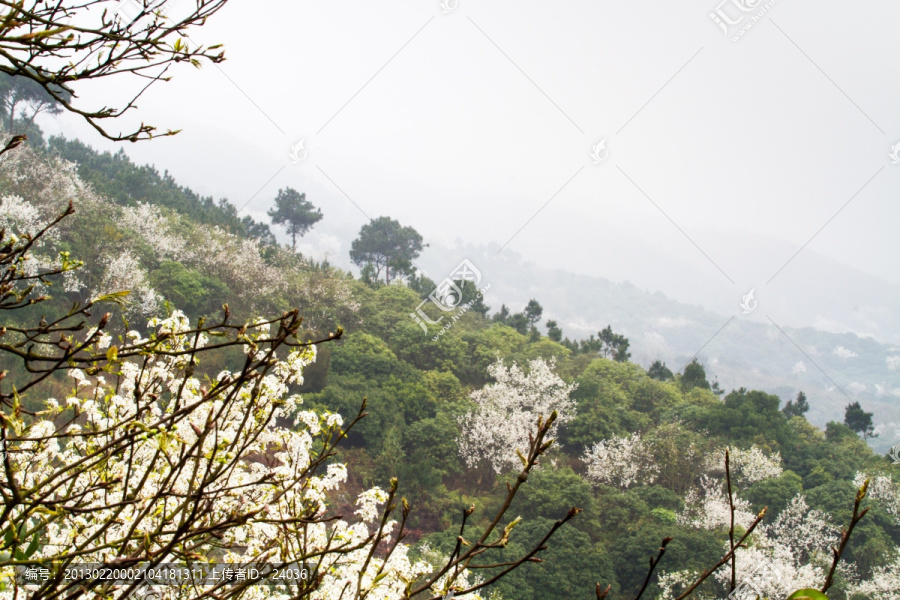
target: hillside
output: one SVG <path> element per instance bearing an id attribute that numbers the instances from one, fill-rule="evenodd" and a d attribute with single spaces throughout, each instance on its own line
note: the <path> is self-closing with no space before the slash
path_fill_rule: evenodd
<path id="1" fill-rule="evenodd" d="M 738 529 L 746 529 L 764 505 L 770 510 L 751 540 L 746 561 L 777 557 L 777 568 L 794 588 L 821 580 L 830 560 L 829 551 L 849 517 L 856 488 L 867 475 L 876 478 L 866 505 L 872 508 L 852 538 L 832 599 L 886 600 L 900 568 L 900 488 L 891 478 L 892 461 L 875 453 L 836 413 L 847 398 L 823 401 L 813 367 L 807 366 L 806 379 L 790 380 L 784 370 L 798 362 L 793 345 L 772 335 L 766 324 L 738 319 L 700 355 L 706 360 L 680 369 L 722 324 L 721 317 L 632 287 L 532 269 L 530 288 L 514 288 L 515 270 L 528 268 L 508 262 L 501 268 L 472 256 L 491 286 L 486 309 L 466 312 L 434 341 L 409 317 L 432 290 L 426 283 L 368 284 L 337 268 L 312 261 L 276 244 L 266 225 L 239 218 L 230 206 L 199 197 L 167 176 L 132 164 L 122 155 L 99 155 L 78 142 L 52 141 L 46 153 L 23 148 L 0 164 L 0 216 L 6 229 L 17 232 L 47 221 L 72 199 L 77 211 L 49 244 L 34 251 L 45 260 L 62 250 L 85 263 L 41 310 L 66 309 L 72 302 L 123 289 L 132 289 L 129 305 L 116 316 L 120 333 L 177 307 L 192 320 L 216 315 L 227 302 L 239 320 L 299 307 L 309 336 L 344 328 L 343 340 L 323 346 L 299 391 L 308 406 L 354 415 L 366 396 L 369 414 L 350 434 L 339 458 L 348 464 L 352 492 L 399 477 L 401 490 L 416 509 L 410 523 L 417 554 L 451 553 L 461 510 L 474 505 L 473 526 L 476 532 L 502 500 L 516 463 L 514 448 L 539 412 L 559 412 L 558 442 L 511 508 L 524 519 L 510 537 L 509 556 L 537 542 L 541 533 L 574 505 L 584 510 L 551 540 L 542 562 L 528 564 L 493 587 L 506 600 L 563 600 L 592 597 L 596 582 L 612 585 L 611 599 L 633 598 L 664 535 L 674 537 L 646 598 L 672 598 L 689 576 L 716 563 L 728 542 L 728 505 L 723 486 L 724 450 L 731 447 Z M 886 347 L 871 340 L 807 330 L 787 330 L 802 346 L 820 348 L 822 367 L 841 384 L 900 386 L 894 371 L 884 372 Z M 547 317 L 556 318 L 569 338 L 561 343 L 492 319 L 500 309 L 496 297 L 516 311 L 530 298 L 539 298 Z M 630 340 L 633 361 L 612 359 L 609 351 L 572 343 L 607 323 Z M 703 597 L 724 597 L 725 571 L 702 586 Z M 788 401 L 800 387 L 810 395 L 810 419 Z M 649 361 L 662 357 L 676 373 L 647 372 Z M 840 345 L 855 355 L 849 363 L 831 351 Z M 339 511 L 353 511 L 347 496 L 334 498 Z M 715 393 L 710 385 L 714 375 L 729 392 Z M 570 299 L 561 292 L 574 286 L 582 296 Z M 435 280 L 448 269 L 428 268 Z M 203 365 L 210 374 L 222 365 Z"/>

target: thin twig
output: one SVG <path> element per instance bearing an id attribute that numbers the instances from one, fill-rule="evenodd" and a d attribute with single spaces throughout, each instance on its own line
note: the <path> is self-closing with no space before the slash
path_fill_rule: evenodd
<path id="1" fill-rule="evenodd" d="M 856 525 L 865 515 L 868 511 L 868 507 L 860 512 L 859 510 L 861 503 L 866 496 L 870 480 L 867 478 L 857 492 L 854 504 L 853 514 L 848 528 L 842 532 L 841 540 L 838 549 L 832 548 L 833 560 L 831 567 L 821 591 L 824 593 L 833 585 L 833 579 L 837 566 L 851 536 L 852 532 Z"/>
<path id="2" fill-rule="evenodd" d="M 741 546 L 744 541 L 754 531 L 757 526 L 763 519 L 767 511 L 767 506 L 758 515 L 742 537 L 737 543 L 735 547 L 729 550 L 719 562 L 711 568 L 703 572 L 700 577 L 681 594 L 674 600 L 682 600 L 688 596 L 711 575 L 723 565 L 730 560 L 734 553 L 734 549 Z"/>
<path id="3" fill-rule="evenodd" d="M 665 537 L 662 541 L 658 554 L 655 559 L 652 557 L 650 558 L 649 569 L 647 575 L 641 588 L 634 600 L 639 600 L 646 589 L 650 581 L 655 568 L 662 558 L 666 551 L 667 544 L 672 541 L 673 537 Z M 599 595 L 599 583 L 598 585 L 598 597 Z"/>
<path id="4" fill-rule="evenodd" d="M 730 514 L 730 521 L 729 534 L 730 548 L 732 553 L 731 562 L 731 579 L 729 592 L 733 592 L 736 587 L 736 555 L 734 551 L 735 547 L 734 537 L 735 515 L 735 511 L 731 481 L 730 468 L 730 452 L 726 447 L 725 454 L 726 477 Z"/>

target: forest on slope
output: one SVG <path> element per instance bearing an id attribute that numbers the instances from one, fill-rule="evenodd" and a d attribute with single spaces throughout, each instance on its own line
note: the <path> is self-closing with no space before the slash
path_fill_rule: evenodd
<path id="1" fill-rule="evenodd" d="M 731 448 L 738 532 L 768 505 L 765 521 L 752 537 L 740 568 L 750 572 L 759 561 L 770 561 L 790 584 L 820 582 L 830 562 L 830 550 L 849 518 L 857 488 L 865 477 L 873 477 L 866 518 L 855 528 L 831 598 L 852 600 L 896 598 L 900 568 L 900 487 L 891 479 L 892 459 L 874 454 L 861 437 L 872 433 L 864 411 L 848 411 L 847 423 L 830 422 L 823 431 L 805 420 L 806 401 L 739 388 L 727 392 L 712 384 L 698 362 L 674 374 L 661 363 L 648 370 L 629 361 L 628 340 L 608 329 L 587 340 L 567 340 L 549 322 L 546 336 L 535 327 L 544 309 L 537 300 L 521 309 L 483 305 L 472 282 L 458 281 L 462 302 L 472 306 L 437 337 L 410 318 L 434 290 L 434 282 L 412 276 L 387 283 L 371 276 L 360 279 L 277 244 L 268 225 L 239 217 L 232 205 L 202 198 L 152 168 L 133 165 L 124 154 L 101 154 L 76 141 L 53 138 L 44 147 L 22 148 L 0 163 L 0 219 L 5 230 L 25 230 L 48 220 L 72 200 L 77 211 L 40 250 L 47 257 L 63 251 L 86 265 L 68 275 L 63 290 L 51 289 L 53 300 L 22 313 L 21 319 L 38 318 L 51 307 L 65 310 L 73 302 L 125 289 L 132 290 L 117 326 L 121 334 L 177 307 L 193 321 L 218 315 L 224 302 L 240 320 L 300 307 L 308 337 L 343 329 L 342 340 L 322 346 L 302 385 L 295 386 L 307 406 L 353 415 L 366 397 L 368 416 L 352 431 L 339 457 L 349 468 L 348 494 L 333 499 L 340 514 L 358 491 L 396 477 L 416 510 L 409 524 L 417 553 L 449 553 L 456 542 L 459 513 L 471 505 L 476 530 L 500 501 L 515 467 L 514 447 L 528 424 L 544 411 L 558 411 L 557 442 L 510 509 L 523 518 L 506 549 L 512 557 L 533 543 L 574 505 L 584 511 L 561 528 L 536 563 L 528 563 L 494 586 L 501 597 L 528 600 L 590 598 L 597 582 L 612 586 L 609 598 L 632 598 L 645 580 L 647 559 L 657 553 L 662 537 L 673 537 L 647 597 L 672 598 L 690 577 L 715 563 L 728 545 L 729 507 L 723 489 L 724 450 Z M 700 588 L 704 597 L 724 597 L 725 570 Z M 61 396 L 68 384 L 60 377 L 47 384 Z M 224 364 L 204 364 L 204 372 L 215 373 Z"/>

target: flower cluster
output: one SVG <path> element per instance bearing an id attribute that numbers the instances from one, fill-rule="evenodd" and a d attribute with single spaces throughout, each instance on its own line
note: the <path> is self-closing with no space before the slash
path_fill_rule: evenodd
<path id="1" fill-rule="evenodd" d="M 497 474 L 520 465 L 521 460 L 517 452 L 525 452 L 529 446 L 529 434 L 540 416 L 547 417 L 556 410 L 558 416 L 549 435 L 554 435 L 558 424 L 566 422 L 574 417 L 575 402 L 569 396 L 576 386 L 567 384 L 552 371 L 556 363 L 548 363 L 541 359 L 530 360 L 528 374 L 515 364 L 508 368 L 499 360 L 490 366 L 488 371 L 495 382 L 471 393 L 470 397 L 478 408 L 460 418 L 461 433 L 458 439 L 460 454 L 470 468 L 487 461 Z"/>
<path id="2" fill-rule="evenodd" d="M 282 308 L 278 300 L 287 297 L 293 305 L 304 306 L 307 327 L 321 332 L 333 331 L 337 322 L 348 325 L 359 309 L 347 280 L 329 269 L 316 269 L 287 252 L 273 252 L 258 240 L 240 237 L 216 226 L 200 224 L 173 211 L 142 202 L 125 207 L 99 194 L 78 175 L 76 164 L 52 155 L 39 155 L 25 145 L 4 155 L 0 165 L 0 184 L 5 192 L 0 204 L 0 228 L 19 237 L 26 231 L 34 232 L 42 225 L 50 222 L 73 199 L 77 208 L 77 215 L 53 228 L 42 243 L 32 249 L 25 270 L 32 275 L 56 263 L 57 259 L 48 241 L 62 241 L 79 250 L 79 258 L 89 262 L 89 268 L 65 273 L 62 286 L 66 292 L 79 292 L 82 300 L 112 291 L 131 290 L 129 318 L 143 318 L 160 313 L 164 298 L 151 286 L 148 273 L 163 261 L 176 261 L 203 275 L 216 278 L 232 290 L 253 289 L 256 293 L 228 298 L 234 312 L 245 315 Z M 36 291 L 44 295 L 47 291 L 41 282 Z"/>
<path id="3" fill-rule="evenodd" d="M 729 527 L 731 522 L 730 506 L 725 483 L 720 478 L 703 475 L 698 486 L 690 490 L 685 497 L 685 510 L 677 516 L 678 523 L 685 526 L 714 530 Z M 750 510 L 750 503 L 740 498 L 734 498 L 735 516 L 735 525 L 747 529 L 752 523 L 756 515 Z"/>
<path id="4" fill-rule="evenodd" d="M 849 587 L 847 597 L 859 596 L 874 600 L 900 600 L 900 548 L 896 548 L 897 558 L 891 563 L 875 568 L 868 578 L 862 581 L 855 582 Z"/>
<path id="5" fill-rule="evenodd" d="M 587 467 L 587 477 L 596 483 L 611 485 L 623 488 L 628 488 L 635 484 L 653 484 L 659 471 L 648 446 L 637 432 L 628 437 L 615 437 L 601 441 L 586 451 L 583 460 Z"/>
<path id="6" fill-rule="evenodd" d="M 122 209 L 123 219 L 122 224 L 136 233 L 153 251 L 155 259 L 159 261 L 177 261 L 202 273 L 217 276 L 232 289 L 253 289 L 259 292 L 253 296 L 265 297 L 285 289 L 286 282 L 281 271 L 263 260 L 259 240 L 240 238 L 217 227 L 196 227 L 174 214 L 167 215 L 158 207 L 139 202 L 136 206 Z M 260 307 L 250 306 L 251 311 Z"/>
<path id="7" fill-rule="evenodd" d="M 148 284 L 147 273 L 141 266 L 140 262 L 129 251 L 125 250 L 107 261 L 101 280 L 94 293 L 98 296 L 128 290 L 135 299 L 133 303 L 137 313 L 144 316 L 154 315 L 159 311 L 162 305 L 162 300 L 158 293 Z"/>
<path id="8" fill-rule="evenodd" d="M 893 482 L 891 475 L 869 476 L 863 473 L 857 472 L 854 478 L 854 485 L 858 487 L 862 485 L 865 480 L 869 477 L 870 481 L 867 494 L 870 499 L 874 500 L 900 524 L 900 485 Z"/>
<path id="9" fill-rule="evenodd" d="M 744 487 L 765 479 L 779 477 L 783 472 L 780 453 L 775 452 L 770 456 L 765 454 L 758 446 L 754 445 L 748 450 L 733 448 L 729 449 L 732 480 L 740 486 Z M 709 456 L 707 463 L 707 472 L 724 477 L 724 464 L 721 453 L 717 452 Z"/>

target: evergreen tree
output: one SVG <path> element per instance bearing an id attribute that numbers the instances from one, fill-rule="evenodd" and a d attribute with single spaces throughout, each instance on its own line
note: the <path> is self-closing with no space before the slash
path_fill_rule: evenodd
<path id="1" fill-rule="evenodd" d="M 526 335 L 529 330 L 529 321 L 524 312 L 514 314 L 508 319 L 507 324 L 521 334 Z"/>
<path id="2" fill-rule="evenodd" d="M 672 380 L 674 376 L 672 371 L 660 360 L 657 360 L 652 363 L 647 372 L 649 377 L 661 381 L 668 381 Z"/>
<path id="3" fill-rule="evenodd" d="M 618 362 L 625 362 L 630 358 L 631 354 L 627 351 L 630 344 L 629 340 L 623 335 L 612 332 L 611 325 L 608 325 L 605 329 L 601 330 L 598 334 L 601 347 L 601 354 L 605 357 L 609 357 Z"/>
<path id="4" fill-rule="evenodd" d="M 533 327 L 539 322 L 543 312 L 543 309 L 536 299 L 530 299 L 524 310 L 524 313 L 530 325 Z"/>
<path id="5" fill-rule="evenodd" d="M 425 299 L 435 290 L 436 286 L 435 282 L 423 274 L 419 275 L 413 274 L 406 281 L 408 287 L 416 292 L 421 299 Z"/>
<path id="6" fill-rule="evenodd" d="M 485 318 L 490 309 L 484 302 L 483 296 L 481 296 L 477 286 L 473 281 L 457 281 L 462 293 L 460 304 L 465 305 L 472 301 L 472 305 L 469 308 L 469 312 L 473 312 L 479 314 Z"/>
<path id="7" fill-rule="evenodd" d="M 306 200 L 305 193 L 300 193 L 289 187 L 284 189 L 280 189 L 275 199 L 275 206 L 267 212 L 274 224 L 284 225 L 292 239 L 292 250 L 296 250 L 296 239 L 298 235 L 302 237 L 314 224 L 321 220 L 323 216 L 320 209 L 316 208 L 312 203 Z"/>
<path id="8" fill-rule="evenodd" d="M 790 399 L 783 408 L 782 411 L 788 419 L 794 416 L 802 416 L 809 410 L 809 406 L 806 395 L 803 391 L 800 391 L 797 396 L 796 401 Z"/>
<path id="9" fill-rule="evenodd" d="M 3 118 L 5 126 L 10 133 L 29 133 L 37 115 L 43 112 L 54 115 L 61 114 L 64 108 L 52 97 L 48 91 L 34 80 L 20 76 L 11 76 L 0 71 L 0 112 Z M 57 87 L 53 90 L 67 101 L 71 99 L 72 93 Z"/>
<path id="10" fill-rule="evenodd" d="M 547 328 L 547 335 L 549 339 L 555 342 L 562 342 L 562 331 L 555 320 L 548 320 L 546 324 Z"/>
<path id="11" fill-rule="evenodd" d="M 681 379 L 681 383 L 682 389 L 686 392 L 694 388 L 712 389 L 706 377 L 706 373 L 704 367 L 694 358 L 684 369 Z"/>
<path id="12" fill-rule="evenodd" d="M 508 307 L 504 304 L 502 304 L 500 310 L 492 317 L 492 321 L 498 323 L 502 324 L 506 324 L 510 317 L 510 311 Z"/>
<path id="13" fill-rule="evenodd" d="M 383 215 L 362 226 L 358 238 L 351 243 L 350 257 L 352 262 L 358 266 L 373 280 L 378 280 L 383 272 L 385 283 L 390 284 L 391 275 L 410 275 L 413 271 L 413 262 L 427 245 L 423 243 L 423 237 L 412 227 L 403 227 L 399 222 Z"/>
<path id="14" fill-rule="evenodd" d="M 852 430 L 858 434 L 862 435 L 864 440 L 870 437 L 878 437 L 874 434 L 873 413 L 865 412 L 861 407 L 859 401 L 848 404 L 845 410 L 845 416 L 844 423 Z"/>

